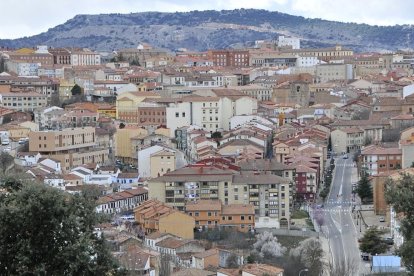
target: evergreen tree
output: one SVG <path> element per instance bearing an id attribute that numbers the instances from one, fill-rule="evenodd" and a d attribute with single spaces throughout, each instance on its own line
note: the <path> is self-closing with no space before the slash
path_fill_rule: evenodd
<path id="1" fill-rule="evenodd" d="M 401 256 L 406 267 L 410 272 L 414 272 L 414 176 L 406 174 L 402 174 L 400 179 L 396 181 L 389 179 L 386 183 L 386 200 L 393 208 L 396 213 L 404 213 L 404 217 L 401 219 L 400 230 L 404 238 L 404 243 L 398 248 L 397 254 Z"/>
<path id="2" fill-rule="evenodd" d="M 102 238 L 97 236 L 93 231 L 93 227 L 97 222 L 97 216 L 94 210 L 96 201 L 84 195 L 69 195 L 57 189 L 40 184 L 11 179 L 2 179 L 0 183 L 0 209 L 0 275 L 116 275 L 118 271 L 117 266 Z"/>
<path id="3" fill-rule="evenodd" d="M 381 236 L 381 232 L 375 227 L 374 227 L 367 230 L 361 240 L 360 249 L 363 252 L 373 255 L 384 253 L 385 253 L 388 247 L 388 245 L 382 240 Z"/>
<path id="4" fill-rule="evenodd" d="M 369 200 L 372 200 L 373 196 L 372 188 L 369 181 L 368 174 L 366 171 L 362 171 L 362 176 L 358 183 L 357 192 L 358 195 L 361 199 L 361 201 L 365 202 Z"/>
<path id="5" fill-rule="evenodd" d="M 73 97 L 74 96 L 81 95 L 82 93 L 82 88 L 77 84 L 76 84 L 72 87 L 71 92 Z"/>

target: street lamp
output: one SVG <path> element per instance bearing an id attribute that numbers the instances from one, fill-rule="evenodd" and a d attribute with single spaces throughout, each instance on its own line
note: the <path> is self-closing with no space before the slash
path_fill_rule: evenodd
<path id="1" fill-rule="evenodd" d="M 298 276 L 301 276 L 302 271 L 303 272 L 307 272 L 310 270 L 306 268 L 304 269 L 303 269 L 299 272 Z"/>

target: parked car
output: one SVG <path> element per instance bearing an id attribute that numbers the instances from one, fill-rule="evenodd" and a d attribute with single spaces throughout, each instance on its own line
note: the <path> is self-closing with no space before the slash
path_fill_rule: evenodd
<path id="1" fill-rule="evenodd" d="M 370 255 L 367 253 L 362 253 L 361 256 L 362 260 L 365 261 L 370 261 Z"/>
<path id="2" fill-rule="evenodd" d="M 379 220 L 381 222 L 385 222 L 385 218 L 384 217 L 380 217 Z"/>
<path id="3" fill-rule="evenodd" d="M 383 239 L 384 243 L 386 243 L 388 245 L 393 245 L 394 243 L 393 238 L 391 237 L 387 237 Z"/>

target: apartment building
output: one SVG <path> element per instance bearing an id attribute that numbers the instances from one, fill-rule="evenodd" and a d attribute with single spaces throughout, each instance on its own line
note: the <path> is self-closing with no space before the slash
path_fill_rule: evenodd
<path id="1" fill-rule="evenodd" d="M 64 48 L 55 48 L 53 49 L 49 49 L 49 51 L 53 56 L 53 64 L 58 65 L 70 65 L 71 63 L 71 54 L 69 50 Z"/>
<path id="2" fill-rule="evenodd" d="M 344 80 L 350 80 L 354 78 L 353 73 L 353 69 L 352 64 L 322 64 L 316 66 L 316 81 L 322 83 L 329 82 L 327 81 Z"/>
<path id="3" fill-rule="evenodd" d="M 149 181 L 149 198 L 159 200 L 178 209 L 183 210 L 187 202 L 205 199 L 220 200 L 224 205 L 235 204 L 253 204 L 255 211 L 256 217 L 270 217 L 278 219 L 281 225 L 287 225 L 290 215 L 290 201 L 292 197 L 290 193 L 291 180 L 276 175 L 236 174 L 229 170 L 225 170 L 210 166 L 196 165 L 198 166 L 189 166 L 167 173 L 162 176 Z"/>
<path id="4" fill-rule="evenodd" d="M 300 39 L 295 37 L 278 36 L 278 41 L 277 45 L 280 47 L 287 47 L 287 46 L 292 48 L 293 49 L 300 49 Z"/>
<path id="5" fill-rule="evenodd" d="M 131 210 L 138 206 L 144 202 L 148 199 L 148 190 L 139 186 L 138 188 L 110 194 L 103 196 L 98 199 L 96 208 L 96 212 L 101 213 L 109 214 L 118 213 Z"/>
<path id="6" fill-rule="evenodd" d="M 248 67 L 249 65 L 249 51 L 247 50 L 225 49 L 227 50 L 209 50 L 208 53 L 208 58 L 213 61 L 214 66 L 233 67 Z"/>
<path id="7" fill-rule="evenodd" d="M 332 150 L 337 153 L 345 153 L 354 152 L 362 148 L 364 144 L 365 140 L 364 132 L 361 128 L 355 127 L 339 129 L 337 129 L 331 132 Z"/>
<path id="8" fill-rule="evenodd" d="M 147 235 L 156 232 L 172 234 L 185 239 L 194 239 L 194 234 L 195 222 L 194 218 L 169 206 L 166 205 L 158 200 L 150 199 L 134 209 L 134 214 L 135 220 Z"/>
<path id="9" fill-rule="evenodd" d="M 258 100 L 259 101 L 270 101 L 272 97 L 273 89 L 258 85 L 252 84 L 248 84 L 250 85 L 240 86 L 231 86 L 226 89 L 230 89 L 238 91 L 242 93 Z"/>
<path id="10" fill-rule="evenodd" d="M 101 58 L 100 54 L 92 51 L 88 49 L 84 49 L 80 50 L 75 50 L 71 51 L 70 62 L 72 66 L 81 66 L 100 65 L 101 63 Z"/>
<path id="11" fill-rule="evenodd" d="M 379 146 L 375 145 L 371 145 L 362 149 L 361 154 L 361 167 L 366 169 L 366 172 L 370 175 L 375 175 L 392 170 L 398 169 L 402 169 L 402 150 L 399 148 L 386 148 Z"/>
<path id="12" fill-rule="evenodd" d="M 35 111 L 36 109 L 46 107 L 48 102 L 47 96 L 40 94 L 36 92 L 26 91 L 12 91 L 8 92 L 0 93 L 0 102 L 2 106 L 12 109 L 22 111 Z"/>
<path id="13" fill-rule="evenodd" d="M 221 201 L 217 200 L 200 200 L 193 202 L 187 202 L 185 206 L 185 213 L 195 218 L 196 227 L 205 228 L 215 228 L 213 227 L 236 229 L 239 231 L 246 232 L 254 228 L 255 220 L 255 215 L 254 206 L 249 204 L 236 204 L 222 205 Z"/>
<path id="14" fill-rule="evenodd" d="M 296 194 L 297 198 L 300 198 L 305 201 L 313 202 L 316 200 L 317 186 L 317 169 L 312 168 L 305 165 L 299 164 L 295 165 L 296 171 Z"/>
<path id="15" fill-rule="evenodd" d="M 123 93 L 117 97 L 116 104 L 116 118 L 123 121 L 133 123 L 138 123 L 140 119 L 140 116 L 143 118 L 145 117 L 145 114 L 140 115 L 139 109 L 139 105 L 147 98 L 160 98 L 159 94 L 152 92 L 141 91 L 143 92 L 129 92 Z M 155 111 L 160 113 L 161 111 Z"/>
<path id="16" fill-rule="evenodd" d="M 59 160 L 63 171 L 68 171 L 74 167 L 89 163 L 103 164 L 108 161 L 109 148 L 101 148 L 97 147 L 95 131 L 95 127 L 85 127 L 83 128 L 68 128 L 60 130 L 46 131 L 33 131 L 29 133 L 29 151 L 34 152 L 39 152 L 43 156 L 47 156 Z"/>
<path id="17" fill-rule="evenodd" d="M 328 62 L 328 61 L 333 60 L 338 60 L 353 56 L 353 51 L 349 49 L 344 49 L 342 46 L 338 45 L 334 46 L 336 47 L 322 48 L 318 48 L 296 49 L 284 49 L 280 51 L 283 53 L 289 53 L 294 55 L 305 56 L 314 56 L 321 60 Z"/>
<path id="18" fill-rule="evenodd" d="M 23 48 L 12 52 L 8 53 L 10 61 L 13 61 L 29 63 L 34 63 L 44 65 L 53 65 L 53 55 L 48 52 L 42 48 L 43 49 L 36 49 Z"/>

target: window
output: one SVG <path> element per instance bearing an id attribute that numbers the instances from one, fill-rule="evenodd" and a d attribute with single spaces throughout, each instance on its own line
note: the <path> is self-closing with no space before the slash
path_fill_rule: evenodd
<path id="1" fill-rule="evenodd" d="M 230 222 L 232 220 L 232 216 L 228 216 L 227 218 Z"/>
<path id="2" fill-rule="evenodd" d="M 182 112 L 182 117 L 185 117 L 185 112 Z"/>
<path id="3" fill-rule="evenodd" d="M 224 215 L 222 218 L 223 222 L 224 221 L 226 220 Z"/>
<path id="4" fill-rule="evenodd" d="M 191 216 L 192 216 L 192 212 L 189 212 L 188 215 Z"/>
<path id="5" fill-rule="evenodd" d="M 241 220 L 245 220 L 245 216 L 243 215 L 239 218 L 241 218 Z"/>
<path id="6" fill-rule="evenodd" d="M 252 216 L 248 216 L 248 220 L 252 220 Z"/>
<path id="7" fill-rule="evenodd" d="M 212 214 L 213 213 L 209 212 L 206 214 L 210 217 Z"/>
<path id="8" fill-rule="evenodd" d="M 195 212 L 195 216 L 198 217 L 199 216 L 199 212 Z"/>
<path id="9" fill-rule="evenodd" d="M 176 112 L 175 114 L 175 118 L 176 116 L 178 119 L 179 115 L 179 112 Z"/>
<path id="10" fill-rule="evenodd" d="M 238 195 L 234 195 L 234 200 L 238 201 L 236 200 L 238 200 Z"/>
<path id="11" fill-rule="evenodd" d="M 225 188 L 229 187 L 228 186 L 228 182 L 225 182 L 224 185 Z"/>

